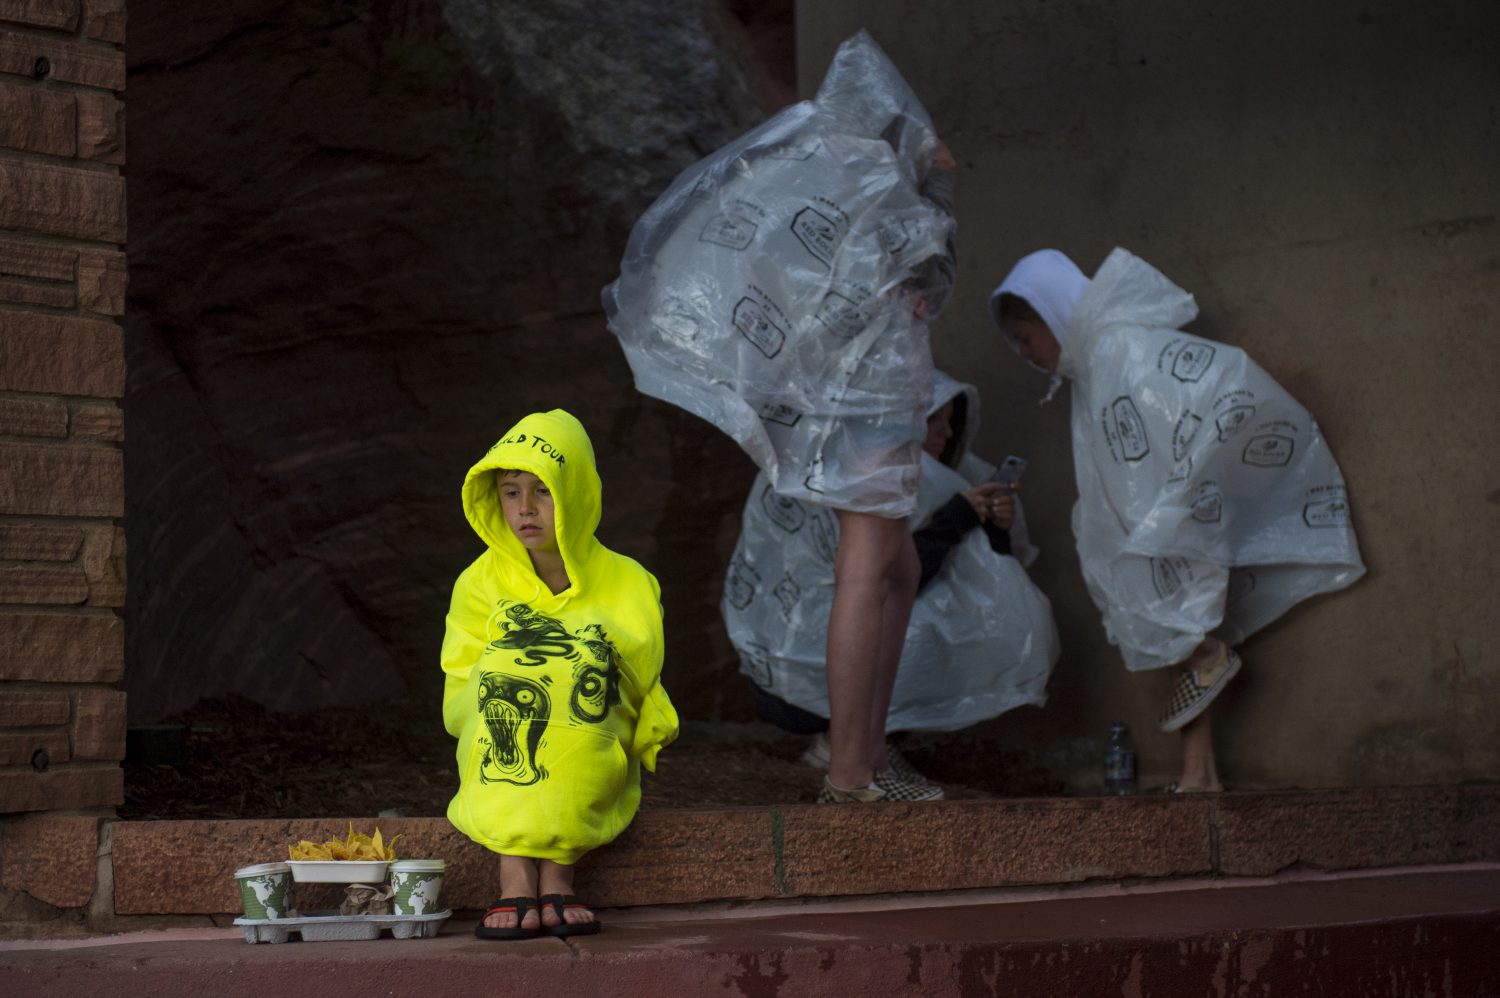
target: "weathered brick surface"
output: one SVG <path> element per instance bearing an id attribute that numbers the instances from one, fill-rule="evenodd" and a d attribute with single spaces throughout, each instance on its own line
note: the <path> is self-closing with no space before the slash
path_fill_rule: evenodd
<path id="1" fill-rule="evenodd" d="M 850 821 L 845 808 L 798 806 L 784 808 L 785 881 L 792 894 L 857 894 L 890 891 L 924 891 L 1107 879 L 1205 874 L 1212 870 L 1208 816 L 1204 800 L 1144 796 L 1119 800 L 1100 798 L 950 802 L 934 804 L 890 804 L 862 810 L 860 821 Z"/>
<path id="2" fill-rule="evenodd" d="M 0 310 L 0 390 L 112 398 L 123 396 L 125 372 L 122 328 L 112 321 L 68 316 L 41 315 Z"/>
<path id="3" fill-rule="evenodd" d="M 110 94 L 96 93 L 78 93 L 77 98 L 77 156 L 118 166 L 125 163 L 125 123 L 124 104 Z"/>
<path id="4" fill-rule="evenodd" d="M 72 707 L 68 692 L 0 689 L 0 727 L 45 727 L 66 724 L 70 719 Z"/>
<path id="5" fill-rule="evenodd" d="M 71 248 L 34 244 L 10 240 L 0 240 L 0 276 L 33 278 L 40 280 L 73 283 L 79 252 Z"/>
<path id="6" fill-rule="evenodd" d="M 78 137 L 77 106 L 73 95 L 22 84 L 0 81 L 0 147 L 68 157 L 74 156 L 77 150 Z"/>
<path id="7" fill-rule="evenodd" d="M 84 537 L 82 530 L 77 527 L 46 524 L 10 524 L 0 523 L 0 560 L 67 562 L 72 561 L 82 549 Z"/>
<path id="8" fill-rule="evenodd" d="M 117 44 L 124 44 L 126 40 L 126 0 L 86 0 L 87 6 L 85 21 L 85 33 L 91 38 Z"/>
<path id="9" fill-rule="evenodd" d="M 0 611 L 0 680 L 113 684 L 121 678 L 124 653 L 123 622 L 113 614 L 79 614 Z"/>
<path id="10" fill-rule="evenodd" d="M 71 286 L 49 284 L 37 285 L 14 281 L 0 279 L 0 303 L 6 303 L 26 305 L 37 305 L 55 308 L 73 308 L 77 303 L 77 291 Z"/>
<path id="11" fill-rule="evenodd" d="M 75 761 L 40 773 L 29 770 L 0 770 L 0 812 L 11 813 L 117 806 L 123 802 L 123 769 L 115 763 L 88 763 Z"/>
<path id="12" fill-rule="evenodd" d="M 77 28 L 80 20 L 81 0 L 5 0 L 0 6 L 0 20 L 71 32 Z"/>
<path id="13" fill-rule="evenodd" d="M 1293 866 L 1335 869 L 1500 860 L 1500 785 L 1479 786 L 1371 788 L 1226 795 L 1216 805 L 1221 874 L 1266 876 Z"/>
<path id="14" fill-rule="evenodd" d="M 89 599 L 89 583 L 82 569 L 44 565 L 0 565 L 0 604 L 80 605 Z"/>
<path id="15" fill-rule="evenodd" d="M 88 589 L 87 603 L 92 606 L 123 608 L 126 594 L 126 542 L 124 529 L 111 525 L 87 527 L 83 567 Z"/>
<path id="16" fill-rule="evenodd" d="M 119 450 L 77 446 L 12 443 L 0 443 L 0 513 L 117 517 L 123 515 L 123 456 Z"/>
<path id="17" fill-rule="evenodd" d="M 0 398 L 0 436 L 16 436 L 61 438 L 67 436 L 69 414 L 66 406 L 59 403 L 22 399 Z M 0 282 L 1 290 L 4 282 Z"/>
<path id="18" fill-rule="evenodd" d="M 126 693 L 116 690 L 88 689 L 77 692 L 74 696 L 73 724 L 71 729 L 72 751 L 74 759 L 109 760 L 118 761 L 124 759 L 126 727 Z"/>
<path id="19" fill-rule="evenodd" d="M 78 291 L 79 303 L 84 309 L 98 314 L 115 316 L 124 315 L 127 283 L 126 261 L 124 253 L 101 250 L 87 250 L 80 255 L 78 267 Z"/>
<path id="20" fill-rule="evenodd" d="M 112 47 L 59 40 L 10 32 L 0 31 L 0 72 L 32 78 L 38 57 L 45 57 L 49 63 L 48 80 L 118 91 L 124 91 L 126 79 L 124 51 Z"/>
<path id="21" fill-rule="evenodd" d="M 45 751 L 50 766 L 65 763 L 71 759 L 70 740 L 65 730 L 53 730 L 31 733 L 15 733 L 0 729 L 0 766 L 31 766 L 37 750 Z"/>
<path id="22" fill-rule="evenodd" d="M 124 243 L 126 220 L 124 179 L 111 173 L 28 161 L 0 159 L 0 228 L 116 243 Z M 4 43 L 0 42 L 0 57 Z"/>
<path id="23" fill-rule="evenodd" d="M 89 817 L 33 817 L 7 822 L 0 840 L 0 884 L 13 890 L 22 891 L 45 903 L 64 908 L 84 907 L 92 899 L 97 881 L 99 828 L 100 819 Z"/>
<path id="24" fill-rule="evenodd" d="M 73 407 L 70 420 L 71 434 L 75 439 L 117 443 L 124 441 L 124 411 L 115 405 L 78 404 Z"/>

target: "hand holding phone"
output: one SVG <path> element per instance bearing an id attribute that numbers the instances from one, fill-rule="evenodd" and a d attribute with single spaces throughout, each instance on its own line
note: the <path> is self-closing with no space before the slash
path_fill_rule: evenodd
<path id="1" fill-rule="evenodd" d="M 1005 458 L 988 481 L 1004 484 L 1014 488 L 1018 483 L 1028 464 L 1027 459 L 1014 455 L 1010 455 Z"/>

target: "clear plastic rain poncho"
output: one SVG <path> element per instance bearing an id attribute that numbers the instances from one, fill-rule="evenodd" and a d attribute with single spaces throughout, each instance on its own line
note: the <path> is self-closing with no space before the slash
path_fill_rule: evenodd
<path id="1" fill-rule="evenodd" d="M 981 528 L 969 531 L 917 597 L 909 624 L 887 720 L 887 731 L 955 730 L 996 716 L 1021 704 L 1043 705 L 1046 683 L 1060 650 L 1049 603 L 1024 570 L 1037 554 L 1028 541 L 1018 499 L 1016 520 L 1009 533 L 1015 557 L 994 552 Z M 756 478 L 746 502 L 741 533 L 728 573 L 721 608 L 730 638 L 740 655 L 741 672 L 772 695 L 819 716 L 828 717 L 825 653 L 839 527 L 830 510 L 776 494 L 764 473 Z M 965 424 L 952 468 L 924 452 L 921 456 L 920 502 L 909 526 L 916 530 L 957 493 L 987 480 L 996 469 L 967 451 L 978 421 L 977 391 L 937 372 L 933 412 L 962 391 L 968 396 Z"/>
<path id="2" fill-rule="evenodd" d="M 1235 645 L 1307 597 L 1348 587 L 1364 573 L 1352 527 L 1344 479 L 1313 417 L 1242 350 L 1180 331 L 1198 312 L 1193 298 L 1144 261 L 1116 248 L 1080 294 L 1062 335 L 1059 373 L 1072 380 L 1072 436 L 1079 497 L 1072 516 L 1085 581 L 1130 669 L 1153 669 L 1185 660 L 1209 631 Z"/>
<path id="3" fill-rule="evenodd" d="M 925 323 L 915 317 L 918 295 L 926 299 L 926 321 L 941 307 L 947 291 L 928 278 L 954 231 L 951 215 L 918 192 L 939 144 L 929 117 L 890 61 L 863 31 L 842 45 L 815 99 L 788 107 L 757 128 L 683 172 L 641 218 L 632 231 L 617 279 L 602 294 L 611 330 L 620 338 L 640 391 L 683 407 L 718 426 L 741 444 L 780 494 L 846 509 L 904 518 L 913 510 L 924 411 L 930 395 L 931 360 Z"/>

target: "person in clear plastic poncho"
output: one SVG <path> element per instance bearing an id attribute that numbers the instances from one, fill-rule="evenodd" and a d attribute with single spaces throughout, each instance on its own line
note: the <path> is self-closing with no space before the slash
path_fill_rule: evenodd
<path id="1" fill-rule="evenodd" d="M 682 173 L 632 229 L 618 279 L 602 295 L 611 330 L 621 341 L 639 390 L 694 412 L 732 436 L 757 463 L 777 494 L 831 508 L 840 522 L 835 591 L 826 624 L 832 756 L 823 802 L 933 799 L 930 788 L 905 782 L 891 768 L 885 745 L 885 715 L 920 569 L 904 520 L 916 508 L 918 467 L 932 367 L 926 324 L 944 305 L 953 284 L 951 160 L 918 99 L 880 48 L 863 31 L 842 44 L 815 98 L 792 106 Z"/>
<path id="2" fill-rule="evenodd" d="M 1029 579 L 1023 566 L 1035 558 L 1011 487 L 991 480 L 996 468 L 969 452 L 979 419 L 978 391 L 936 371 L 923 449 L 918 511 L 909 520 L 921 563 L 921 584 L 906 636 L 886 726 L 889 732 L 960 729 L 1024 704 L 1041 705 L 1059 644 L 1048 601 Z M 826 769 L 828 698 L 824 661 L 825 624 L 833 594 L 838 525 L 828 509 L 776 494 L 763 474 L 756 479 L 747 498 L 741 534 L 729 569 L 720 610 L 764 717 L 788 732 L 816 735 L 803 760 Z M 926 781 L 890 743 L 892 765 L 913 780 Z"/>
<path id="3" fill-rule="evenodd" d="M 1180 331 L 1198 313 L 1193 297 L 1127 250 L 1115 249 L 1091 280 L 1056 249 L 1023 257 L 991 296 L 991 314 L 1018 355 L 1038 368 L 1072 382 L 1072 437 L 1079 498 L 1073 512 L 1073 526 L 1085 582 L 1130 670 L 1176 667 L 1178 672 L 1160 728 L 1183 733 L 1183 768 L 1173 790 L 1220 790 L 1207 709 L 1241 667 L 1234 646 L 1307 597 L 1348 587 L 1363 574 L 1343 479 L 1314 418 L 1240 349 Z"/>

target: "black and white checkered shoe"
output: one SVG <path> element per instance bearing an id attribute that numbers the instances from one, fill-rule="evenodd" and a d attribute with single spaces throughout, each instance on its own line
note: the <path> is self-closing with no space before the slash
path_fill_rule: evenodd
<path id="1" fill-rule="evenodd" d="M 906 782 L 921 785 L 930 785 L 931 781 L 916 769 L 894 741 L 887 740 L 886 746 L 890 767 L 897 777 Z"/>
<path id="2" fill-rule="evenodd" d="M 886 791 L 878 785 L 878 780 L 867 787 L 848 789 L 836 787 L 825 775 L 822 788 L 817 798 L 817 803 L 823 804 L 834 803 L 877 803 L 890 799 Z"/>
<path id="3" fill-rule="evenodd" d="M 1198 669 L 1184 671 L 1175 682 L 1167 712 L 1159 721 L 1160 730 L 1164 732 L 1176 731 L 1200 715 L 1211 703 L 1240 669 L 1241 661 L 1238 655 L 1226 645 L 1221 645 L 1220 652 L 1209 664 Z"/>
<path id="4" fill-rule="evenodd" d="M 916 802 L 936 801 L 945 799 L 944 791 L 938 786 L 929 782 L 915 783 L 904 779 L 893 769 L 875 775 L 873 784 L 885 792 L 885 799 L 889 801 Z"/>

